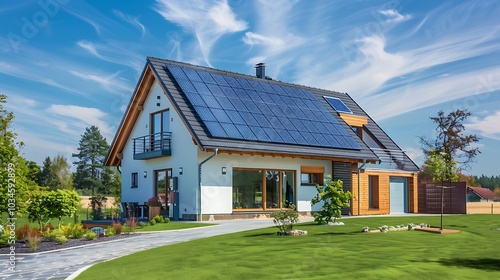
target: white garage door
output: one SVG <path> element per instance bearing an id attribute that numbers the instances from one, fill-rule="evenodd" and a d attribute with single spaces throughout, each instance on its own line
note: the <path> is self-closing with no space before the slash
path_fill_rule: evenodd
<path id="1" fill-rule="evenodd" d="M 392 214 L 403 213 L 408 212 L 407 207 L 407 182 L 406 178 L 398 177 L 390 177 L 390 213 Z"/>

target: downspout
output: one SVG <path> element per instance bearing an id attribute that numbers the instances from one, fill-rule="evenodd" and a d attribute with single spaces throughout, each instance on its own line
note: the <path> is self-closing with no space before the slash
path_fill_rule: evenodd
<path id="1" fill-rule="evenodd" d="M 197 201 L 199 208 L 198 207 L 199 213 L 199 221 L 202 221 L 201 202 L 201 194 L 202 180 L 201 182 L 202 176 L 202 165 L 217 155 L 218 149 L 217 147 L 214 151 L 214 154 L 202 161 L 199 165 L 198 181 L 199 183 L 199 190 L 197 193 Z"/>
<path id="2" fill-rule="evenodd" d="M 358 180 L 357 179 L 358 187 L 357 193 L 358 195 L 358 216 L 360 216 L 360 172 L 364 167 L 366 164 L 366 159 L 363 159 L 363 162 L 361 166 L 358 166 L 357 172 Z"/>

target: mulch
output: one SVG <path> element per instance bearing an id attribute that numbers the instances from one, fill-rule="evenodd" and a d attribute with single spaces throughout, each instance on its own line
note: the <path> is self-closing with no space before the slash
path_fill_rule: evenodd
<path id="1" fill-rule="evenodd" d="M 37 248 L 36 253 L 56 250 L 74 247 L 92 244 L 109 241 L 116 240 L 124 239 L 133 236 L 138 236 L 135 234 L 120 234 L 120 235 L 101 237 L 99 237 L 93 240 L 81 239 L 70 239 L 64 244 L 59 244 L 55 242 L 49 241 L 43 241 L 39 244 Z M 15 250 L 16 254 L 35 253 L 31 248 L 26 242 L 20 241 L 10 246 L 15 246 Z M 0 254 L 10 254 L 10 247 L 0 247 Z"/>

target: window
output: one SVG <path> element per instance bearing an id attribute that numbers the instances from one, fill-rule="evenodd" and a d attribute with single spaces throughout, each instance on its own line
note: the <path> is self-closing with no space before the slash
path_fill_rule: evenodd
<path id="1" fill-rule="evenodd" d="M 379 207 L 379 178 L 380 177 L 376 176 L 369 175 L 369 208 L 376 209 L 380 208 Z"/>
<path id="2" fill-rule="evenodd" d="M 361 138 L 362 138 L 362 127 L 356 126 L 351 126 L 352 129 L 356 134 L 357 135 Z"/>
<path id="3" fill-rule="evenodd" d="M 322 166 L 302 166 L 301 169 L 301 184 L 304 185 L 323 185 L 324 181 L 324 167 Z"/>
<path id="4" fill-rule="evenodd" d="M 137 188 L 138 186 L 138 173 L 136 172 L 132 173 L 131 174 L 131 188 Z"/>
<path id="5" fill-rule="evenodd" d="M 252 209 L 257 210 L 279 209 L 288 208 L 291 204 L 295 204 L 295 171 L 277 170 L 255 169 L 233 169 L 233 209 L 238 210 Z"/>

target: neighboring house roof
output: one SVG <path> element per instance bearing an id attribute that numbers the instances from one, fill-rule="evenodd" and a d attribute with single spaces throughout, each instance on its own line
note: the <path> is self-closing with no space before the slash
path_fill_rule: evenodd
<path id="1" fill-rule="evenodd" d="M 478 187 L 472 187 L 470 186 L 467 188 L 477 195 L 482 199 L 497 201 L 500 201 L 500 197 L 499 197 L 492 191 L 490 189 Z"/>
<path id="2" fill-rule="evenodd" d="M 328 96 L 340 99 L 356 114 L 364 115 L 369 119 L 366 129 L 380 141 L 384 148 L 401 150 L 351 98 L 346 94 L 292 84 L 168 60 L 148 57 L 146 66 L 112 144 L 106 160 L 106 165 L 119 165 L 121 161 L 121 154 L 153 82 L 157 80 L 191 134 L 195 143 L 203 150 L 218 149 L 223 152 L 234 153 L 266 154 L 312 158 L 345 159 L 357 162 L 364 160 L 374 162 L 380 159 L 354 132 L 350 127 L 326 101 L 323 97 Z M 405 155 L 405 160 L 409 163 L 404 170 L 418 171 L 418 167 Z M 258 121 L 251 124 L 252 119 Z"/>

